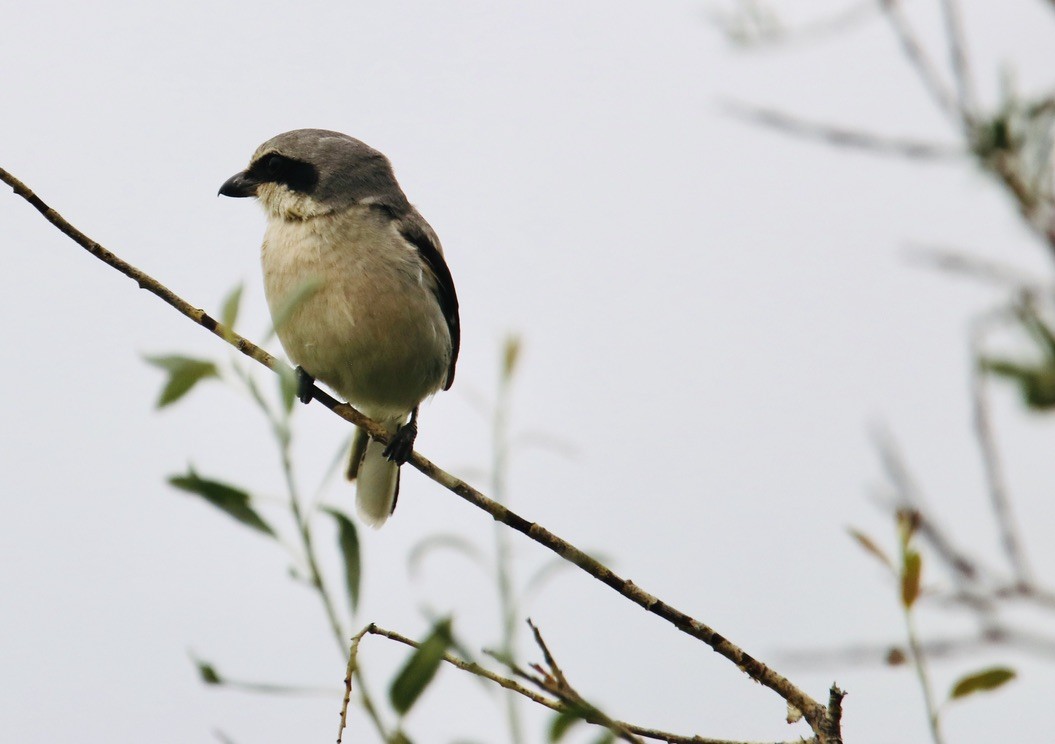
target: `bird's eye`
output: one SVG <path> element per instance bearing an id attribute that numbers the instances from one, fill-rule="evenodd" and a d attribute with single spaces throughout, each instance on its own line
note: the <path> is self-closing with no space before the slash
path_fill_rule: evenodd
<path id="1" fill-rule="evenodd" d="M 252 165 L 250 170 L 257 179 L 263 182 L 270 182 L 287 186 L 290 190 L 305 193 L 310 193 L 318 181 L 318 173 L 315 167 L 305 162 L 276 153 L 270 152 L 257 159 Z"/>
<path id="2" fill-rule="evenodd" d="M 267 173 L 272 176 L 280 174 L 283 170 L 285 160 L 282 156 L 275 154 L 270 154 L 265 159 L 264 166 Z"/>

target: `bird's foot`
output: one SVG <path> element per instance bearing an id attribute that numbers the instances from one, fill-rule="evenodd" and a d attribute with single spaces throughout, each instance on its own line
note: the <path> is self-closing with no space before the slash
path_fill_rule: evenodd
<path id="1" fill-rule="evenodd" d="M 410 457 L 417 434 L 416 420 L 412 417 L 410 421 L 400 426 L 383 452 L 384 456 L 400 465 L 404 464 Z"/>
<path id="2" fill-rule="evenodd" d="M 302 403 L 306 404 L 310 403 L 314 396 L 312 390 L 315 380 L 315 378 L 306 372 L 301 366 L 296 366 L 295 373 L 297 385 L 296 393 L 298 398 Z"/>

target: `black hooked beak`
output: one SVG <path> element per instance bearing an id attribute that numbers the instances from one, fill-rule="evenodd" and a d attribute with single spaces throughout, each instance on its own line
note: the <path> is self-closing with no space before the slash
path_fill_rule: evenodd
<path id="1" fill-rule="evenodd" d="M 236 174 L 223 183 L 218 192 L 218 195 L 239 198 L 256 196 L 258 187 L 260 182 L 245 171 Z"/>

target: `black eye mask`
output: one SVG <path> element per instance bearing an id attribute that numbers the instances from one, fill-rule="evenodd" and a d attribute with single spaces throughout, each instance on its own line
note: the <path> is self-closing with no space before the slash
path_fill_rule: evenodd
<path id="1" fill-rule="evenodd" d="M 291 190 L 298 193 L 311 194 L 318 182 L 318 171 L 313 165 L 275 153 L 269 153 L 256 160 L 247 173 L 254 180 L 261 183 L 272 182 L 285 185 Z"/>

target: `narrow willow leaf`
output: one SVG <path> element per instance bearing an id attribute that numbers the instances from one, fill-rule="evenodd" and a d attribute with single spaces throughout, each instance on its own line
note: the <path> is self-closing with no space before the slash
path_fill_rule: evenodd
<path id="1" fill-rule="evenodd" d="M 295 371 L 282 364 L 275 368 L 278 373 L 279 390 L 284 410 L 288 414 L 292 411 L 297 397 L 297 389 L 298 385 Z"/>
<path id="2" fill-rule="evenodd" d="M 240 284 L 232 290 L 223 303 L 221 314 L 221 321 L 228 329 L 233 330 L 237 321 L 243 289 L 243 285 Z"/>
<path id="3" fill-rule="evenodd" d="M 616 736 L 612 731 L 608 730 L 597 739 L 594 742 L 594 744 L 613 744 L 617 741 Z"/>
<path id="4" fill-rule="evenodd" d="M 890 570 L 894 572 L 894 566 L 892 561 L 873 539 L 862 532 L 854 528 L 846 528 L 849 534 L 864 550 L 872 555 Z"/>
<path id="5" fill-rule="evenodd" d="M 450 533 L 444 533 L 427 537 L 419 541 L 410 552 L 407 559 L 408 570 L 413 575 L 417 575 L 420 571 L 421 565 L 426 556 L 439 549 L 447 549 L 460 553 L 478 566 L 483 567 L 484 558 L 477 548 L 470 542 L 464 538 Z"/>
<path id="6" fill-rule="evenodd" d="M 1013 679 L 1017 676 L 1014 670 L 1004 667 L 995 667 L 965 676 L 956 682 L 950 693 L 950 700 L 962 698 L 977 692 L 995 690 Z"/>
<path id="7" fill-rule="evenodd" d="M 303 303 L 318 291 L 322 284 L 322 280 L 318 278 L 310 278 L 299 285 L 285 297 L 284 301 L 272 314 L 273 323 L 272 330 L 266 335 L 268 340 L 283 326 Z"/>
<path id="8" fill-rule="evenodd" d="M 917 551 L 909 549 L 905 552 L 901 581 L 901 597 L 904 608 L 911 608 L 920 593 L 921 572 L 922 566 L 921 556 Z"/>
<path id="9" fill-rule="evenodd" d="M 561 558 L 553 558 L 545 563 L 532 574 L 530 578 L 526 581 L 523 593 L 525 597 L 534 595 L 541 591 L 548 583 L 559 574 L 573 567 L 571 563 Z M 590 557 L 608 566 L 612 566 L 615 559 L 604 553 L 588 551 Z"/>
<path id="10" fill-rule="evenodd" d="M 1022 382 L 1022 395 L 1027 407 L 1036 410 L 1045 410 L 1055 407 L 1055 365 L 1036 369 L 1035 375 Z"/>
<path id="11" fill-rule="evenodd" d="M 390 738 L 388 744 L 412 744 L 412 742 L 408 736 L 401 730 L 394 732 Z"/>
<path id="12" fill-rule="evenodd" d="M 573 709 L 560 711 L 552 720 L 548 732 L 548 742 L 559 742 L 572 727 L 583 720 L 580 710 Z"/>
<path id="13" fill-rule="evenodd" d="M 433 628 L 430 634 L 418 647 L 393 681 L 389 691 L 390 700 L 394 709 L 401 715 L 406 714 L 432 680 L 442 662 L 444 654 L 451 643 L 451 619 L 447 618 L 438 622 Z"/>
<path id="14" fill-rule="evenodd" d="M 1055 362 L 1049 361 L 1041 366 L 1021 364 L 1005 360 L 989 360 L 980 360 L 981 365 L 986 371 L 1014 381 L 1017 385 L 1023 401 L 1027 407 L 1036 410 L 1045 410 L 1055 407 Z"/>
<path id="15" fill-rule="evenodd" d="M 251 497 L 247 492 L 226 484 L 200 478 L 191 467 L 185 476 L 173 476 L 168 479 L 169 484 L 178 489 L 198 495 L 243 524 L 270 536 L 275 537 L 273 529 L 262 519 L 250 505 Z"/>
<path id="16" fill-rule="evenodd" d="M 345 585 L 353 615 L 356 613 L 359 601 L 361 572 L 360 543 L 354 523 L 344 514 L 334 509 L 328 508 L 323 509 L 334 518 L 338 526 L 338 541 L 345 568 Z"/>
<path id="17" fill-rule="evenodd" d="M 145 358 L 147 362 L 167 371 L 169 376 L 156 404 L 159 409 L 174 403 L 185 395 L 201 380 L 218 377 L 217 367 L 211 362 L 179 356 L 155 356 Z"/>
<path id="18" fill-rule="evenodd" d="M 1019 315 L 1026 329 L 1040 345 L 1045 357 L 1051 360 L 1055 360 L 1055 335 L 1037 312 L 1035 308 L 1028 304 L 1024 307 L 1020 308 Z"/>
<path id="19" fill-rule="evenodd" d="M 1015 379 L 1020 379 L 1030 376 L 1034 371 L 1034 367 L 1031 365 L 1019 363 L 1005 359 L 981 358 L 978 363 L 983 370 L 999 376 Z"/>

